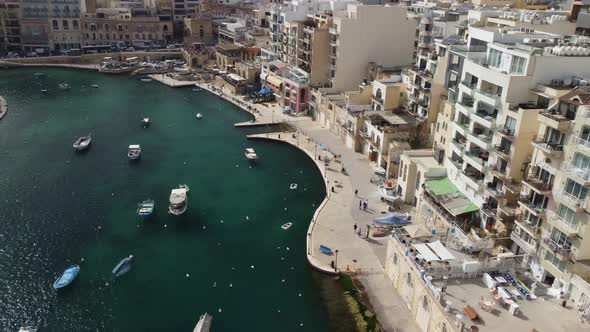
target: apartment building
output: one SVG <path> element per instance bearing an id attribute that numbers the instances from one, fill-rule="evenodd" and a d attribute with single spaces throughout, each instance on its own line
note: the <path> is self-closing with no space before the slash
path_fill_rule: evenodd
<path id="1" fill-rule="evenodd" d="M 81 36 L 80 17 L 81 13 L 80 2 L 79 0 L 51 0 L 51 12 L 49 38 L 49 48 L 53 51 L 75 49 L 80 49 L 81 45 Z"/>
<path id="2" fill-rule="evenodd" d="M 0 49 L 10 51 L 21 49 L 20 13 L 20 2 L 15 0 L 10 1 L 0 1 Z"/>
<path id="3" fill-rule="evenodd" d="M 81 16 L 82 36 L 82 43 L 84 46 L 91 45 L 107 45 L 130 46 L 136 43 L 144 45 L 148 45 L 152 43 L 161 44 L 166 44 L 172 40 L 173 32 L 173 25 L 172 21 L 163 19 L 157 16 L 134 16 L 132 11 L 128 9 L 97 9 L 95 13 L 86 13 Z"/>
<path id="4" fill-rule="evenodd" d="M 318 86 L 323 86 L 329 83 L 330 75 L 329 63 L 330 59 L 329 54 L 330 50 L 329 45 L 330 38 L 329 29 L 332 24 L 332 14 L 317 14 L 308 14 L 308 19 L 302 22 L 303 28 L 302 34 L 300 37 L 297 58 L 297 66 L 308 73 L 310 77 L 310 84 Z"/>
<path id="5" fill-rule="evenodd" d="M 348 5 L 345 12 L 334 13 L 333 22 L 333 27 L 329 29 L 331 37 L 330 42 L 330 65 L 331 87 L 342 90 L 350 90 L 356 88 L 365 75 L 368 63 L 373 62 L 385 68 L 393 68 L 407 66 L 412 62 L 415 22 L 407 18 L 406 9 L 398 6 Z"/>
<path id="6" fill-rule="evenodd" d="M 25 51 L 35 51 L 41 54 L 49 52 L 49 37 L 50 29 L 49 25 L 50 11 L 50 2 L 47 0 L 20 0 L 21 18 L 20 26 L 21 30 L 21 38 L 22 46 Z"/>

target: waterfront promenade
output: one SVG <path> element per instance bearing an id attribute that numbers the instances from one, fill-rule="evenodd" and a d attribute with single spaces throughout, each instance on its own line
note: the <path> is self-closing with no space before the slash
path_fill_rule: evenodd
<path id="1" fill-rule="evenodd" d="M 295 117 L 284 114 L 278 104 L 252 104 L 241 97 L 232 95 L 229 91 L 214 86 L 210 83 L 199 82 L 195 85 L 217 95 L 238 106 L 253 115 L 255 121 L 240 124 L 262 125 L 273 123 L 288 123 L 296 129 L 295 133 L 287 132 L 252 135 L 248 138 L 277 140 L 295 146 L 312 158 L 323 175 L 326 186 L 327 196 L 310 223 L 306 240 L 308 261 L 316 269 L 329 273 L 341 272 L 355 274 L 363 285 L 382 326 L 387 331 L 417 331 L 412 315 L 384 272 L 387 238 L 373 238 L 365 239 L 356 235 L 353 228 L 354 224 L 362 228 L 372 224 L 372 219 L 387 213 L 387 205 L 381 201 L 378 189 L 370 180 L 374 175 L 373 167 L 366 157 L 347 148 L 340 138 L 307 117 Z M 319 244 L 332 248 L 334 254 L 329 256 L 319 252 Z M 361 200 L 369 201 L 367 211 L 358 208 Z M 412 212 L 410 207 L 404 206 L 403 210 Z M 338 161 L 334 161 L 334 155 L 339 155 Z M 333 260 L 337 271 L 331 266 Z M 346 174 L 341 171 L 343 166 L 346 170 Z M 358 197 L 353 193 L 358 189 Z M 325 164 L 326 157 L 331 161 Z M 338 254 L 336 263 L 336 249 Z"/>

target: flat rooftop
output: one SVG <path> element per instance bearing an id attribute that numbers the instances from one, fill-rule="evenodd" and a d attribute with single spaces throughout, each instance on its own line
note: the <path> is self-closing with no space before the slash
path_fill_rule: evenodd
<path id="1" fill-rule="evenodd" d="M 478 327 L 480 331 L 499 331 L 528 332 L 535 328 L 538 332 L 577 331 L 590 331 L 590 325 L 582 323 L 575 309 L 562 307 L 557 299 L 546 297 L 539 297 L 534 300 L 519 299 L 515 300 L 520 310 L 520 314 L 512 316 L 508 309 L 496 304 L 494 310 L 487 312 L 480 308 L 479 302 L 481 297 L 493 302 L 493 297 L 481 277 L 468 279 L 449 279 L 444 299 L 451 302 L 451 315 L 461 314 L 467 327 L 474 325 Z M 468 305 L 475 309 L 480 316 L 480 320 L 470 321 L 466 316 L 462 309 Z M 432 283 L 439 288 L 443 285 L 442 280 L 437 280 Z"/>

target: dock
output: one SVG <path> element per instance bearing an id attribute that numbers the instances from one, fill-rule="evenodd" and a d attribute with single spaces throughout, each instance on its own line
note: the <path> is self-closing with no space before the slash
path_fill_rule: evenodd
<path id="1" fill-rule="evenodd" d="M 183 81 L 177 80 L 168 76 L 165 74 L 151 74 L 153 75 L 148 75 L 148 77 L 165 85 L 174 88 L 187 87 L 191 86 L 194 87 L 196 83 L 195 81 Z"/>
<path id="2" fill-rule="evenodd" d="M 0 120 L 5 116 L 8 110 L 6 101 L 1 95 L 0 97 Z"/>

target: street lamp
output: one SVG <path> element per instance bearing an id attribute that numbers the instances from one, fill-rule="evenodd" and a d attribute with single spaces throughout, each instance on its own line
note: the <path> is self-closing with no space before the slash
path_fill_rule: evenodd
<path id="1" fill-rule="evenodd" d="M 274 111 L 275 111 L 273 108 L 272 113 L 272 122 L 274 125 Z"/>
<path id="2" fill-rule="evenodd" d="M 334 271 L 337 272 L 338 270 L 337 265 L 338 267 L 338 261 L 337 263 L 338 255 L 339 250 L 335 250 L 335 258 Z"/>

